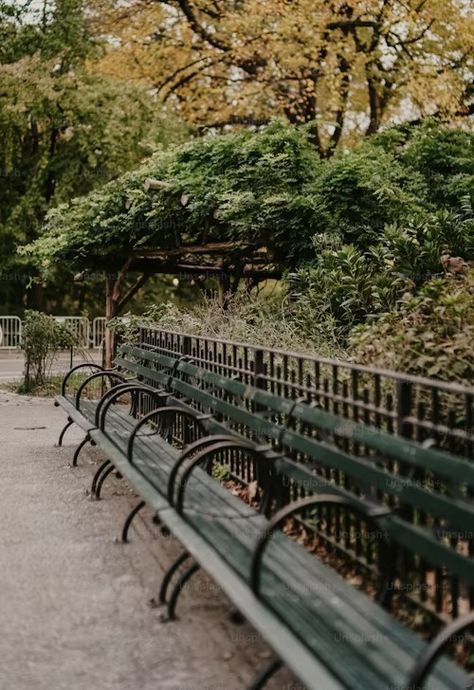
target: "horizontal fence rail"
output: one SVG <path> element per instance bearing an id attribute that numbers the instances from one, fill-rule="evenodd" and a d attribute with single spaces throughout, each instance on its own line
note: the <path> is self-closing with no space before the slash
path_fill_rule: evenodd
<path id="1" fill-rule="evenodd" d="M 280 396 L 301 401 L 372 428 L 448 451 L 474 462 L 474 388 L 320 357 L 211 338 L 143 327 L 139 333 L 140 346 L 165 355 L 185 357 L 202 369 L 218 373 Z M 474 606 L 474 591 L 450 572 L 432 567 L 412 551 L 401 549 L 398 555 L 399 571 L 407 604 L 432 617 L 442 620 L 464 613 Z M 453 488 L 424 469 L 409 467 L 400 462 L 388 462 L 371 448 L 336 435 L 331 442 L 353 455 L 364 457 L 375 467 L 387 472 L 387 477 L 406 477 L 428 489 L 437 481 L 436 490 L 449 496 Z M 373 571 L 369 551 L 357 530 L 349 529 L 342 518 L 334 520 L 320 520 L 316 532 L 332 552 L 348 557 L 368 572 Z M 439 541 L 455 551 L 474 555 L 474 533 L 444 534 L 444 525 L 425 512 L 399 505 L 393 491 L 376 489 L 373 498 L 393 509 L 403 510 L 403 517 L 417 527 L 430 529 L 439 534 Z M 321 466 L 313 470 L 316 475 L 358 495 L 364 495 L 364 488 L 342 471 Z M 275 421 L 306 435 L 315 433 L 298 425 L 293 419 L 273 415 Z M 233 458 L 230 463 L 234 474 L 245 484 L 253 479 L 242 471 L 242 464 Z M 290 460 L 314 466 L 314 462 L 303 454 L 283 447 Z M 308 494 L 297 484 L 286 487 L 289 498 L 296 499 Z M 255 412 L 254 401 L 242 399 L 241 405 Z M 220 395 L 209 386 L 208 392 L 213 395 Z"/>

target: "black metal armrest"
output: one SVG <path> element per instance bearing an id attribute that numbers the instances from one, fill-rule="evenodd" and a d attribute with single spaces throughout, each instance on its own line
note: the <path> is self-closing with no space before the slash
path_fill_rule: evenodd
<path id="1" fill-rule="evenodd" d="M 268 524 L 261 532 L 258 537 L 252 560 L 250 574 L 250 584 L 253 592 L 258 596 L 260 585 L 260 568 L 264 552 L 275 531 L 281 527 L 288 518 L 298 513 L 306 508 L 328 505 L 340 506 L 351 510 L 352 512 L 360 514 L 364 518 L 373 521 L 391 514 L 393 512 L 377 506 L 364 508 L 363 506 L 358 505 L 346 498 L 341 496 L 330 494 L 322 494 L 318 496 L 310 496 L 293 502 L 281 509 L 269 520 Z"/>
<path id="2" fill-rule="evenodd" d="M 166 398 L 168 394 L 160 391 L 144 384 L 134 383 L 126 383 L 125 385 L 121 385 L 113 389 L 107 397 L 100 409 L 98 429 L 104 431 L 105 422 L 107 411 L 118 398 L 125 393 L 141 392 L 146 394 L 155 399 L 160 404 L 164 395 Z"/>
<path id="3" fill-rule="evenodd" d="M 151 411 L 141 418 L 133 430 L 129 438 L 127 452 L 128 461 L 133 465 L 133 450 L 135 439 L 140 429 L 151 420 L 156 420 L 161 417 L 165 416 L 170 413 L 179 413 L 189 417 L 200 426 L 200 430 L 206 435 L 206 431 L 200 422 L 204 419 L 208 417 L 208 415 L 204 415 L 196 411 L 189 410 L 176 405 L 171 405 L 169 406 L 162 406 Z M 198 443 L 202 439 L 199 439 L 194 443 Z M 166 392 L 166 397 L 168 397 L 168 392 Z M 191 447 L 195 444 L 192 444 L 188 447 Z"/>
<path id="4" fill-rule="evenodd" d="M 90 382 L 96 379 L 104 377 L 105 378 L 109 378 L 112 382 L 115 378 L 119 381 L 124 382 L 126 378 L 113 369 L 111 370 L 103 370 L 95 373 L 88 377 L 81 385 L 78 390 L 76 394 L 75 403 L 76 408 L 79 410 L 80 406 L 80 401 L 82 392 L 87 386 Z"/>
<path id="5" fill-rule="evenodd" d="M 474 625 L 474 611 L 455 620 L 444 627 L 441 631 L 428 645 L 425 650 L 416 663 L 410 675 L 406 685 L 407 690 L 410 688 L 422 689 L 429 675 L 434 664 L 447 645 L 452 642 L 461 631 Z"/>
<path id="6" fill-rule="evenodd" d="M 250 458 L 259 462 L 267 459 L 252 444 L 244 442 L 236 438 L 228 438 L 220 441 L 216 441 L 219 437 L 216 436 L 212 437 L 207 437 L 209 441 L 213 440 L 212 446 L 210 442 L 197 453 L 186 466 L 178 485 L 176 500 L 174 500 L 175 486 L 178 468 L 183 464 L 189 455 L 189 452 L 186 457 L 181 456 L 175 464 L 169 478 L 168 489 L 168 499 L 172 505 L 174 505 L 179 515 L 183 513 L 184 496 L 189 477 L 196 467 L 202 464 L 206 459 L 210 459 L 215 453 L 225 450 L 243 450 Z M 268 489 L 268 486 L 262 488 Z"/>
<path id="7" fill-rule="evenodd" d="M 188 446 L 183 451 L 171 470 L 168 481 L 167 494 L 168 501 L 172 506 L 174 503 L 174 486 L 178 471 L 181 466 L 186 460 L 190 456 L 201 448 L 212 445 L 218 442 L 231 442 L 235 441 L 235 437 L 230 435 L 223 434 L 206 436 L 195 441 Z"/>
<path id="8" fill-rule="evenodd" d="M 65 376 L 62 382 L 61 387 L 61 395 L 66 396 L 66 386 L 70 376 L 77 371 L 83 368 L 95 368 L 101 371 L 104 371 L 104 368 L 100 365 L 92 362 L 90 363 L 83 363 L 75 366 L 71 368 Z"/>
<path id="9" fill-rule="evenodd" d="M 154 389 L 146 384 L 139 383 L 133 382 L 130 380 L 125 380 L 124 382 L 116 385 L 106 391 L 100 400 L 96 409 L 95 416 L 95 424 L 98 429 L 100 425 L 100 418 L 102 411 L 103 406 L 107 401 L 111 395 L 113 395 L 119 390 L 123 392 L 129 387 L 138 385 L 143 388 L 149 389 L 159 393 L 163 392 L 159 389 Z"/>

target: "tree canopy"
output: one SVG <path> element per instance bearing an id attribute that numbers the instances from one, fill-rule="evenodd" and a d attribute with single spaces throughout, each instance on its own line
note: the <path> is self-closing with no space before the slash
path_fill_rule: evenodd
<path id="1" fill-rule="evenodd" d="M 2 135 L 0 166 L 2 181 L 0 192 L 0 244 L 4 292 L 2 301 L 4 309 L 16 308 L 23 303 L 26 283 L 34 272 L 32 265 L 19 260 L 16 247 L 37 237 L 48 209 L 61 202 L 86 193 L 138 164 L 164 141 L 182 138 L 184 128 L 178 121 L 175 125 L 142 85 L 125 82 L 113 77 L 89 73 L 86 62 L 99 50 L 86 28 L 83 3 L 78 0 L 61 0 L 52 5 L 45 4 L 45 14 L 38 18 L 27 5 L 0 3 L 0 32 L 3 39 L 0 50 L 0 127 Z"/>
<path id="2" fill-rule="evenodd" d="M 245 243 L 267 251 L 267 257 L 285 270 L 315 259 L 315 246 L 337 240 L 365 251 L 396 229 L 424 236 L 431 226 L 442 225 L 445 238 L 458 239 L 457 252 L 472 253 L 473 234 L 460 229 L 460 210 L 471 214 L 474 201 L 474 135 L 428 122 L 418 127 L 399 127 L 385 132 L 361 145 L 349 154 L 337 156 L 328 161 L 320 160 L 311 143 L 308 127 L 290 127 L 276 122 L 259 132 L 242 132 L 196 140 L 157 154 L 136 170 L 90 193 L 49 211 L 42 236 L 25 249 L 46 274 L 57 265 L 68 265 L 74 270 L 107 264 L 116 266 L 134 254 L 157 248 L 168 251 L 198 243 L 230 241 Z M 156 190 L 145 189 L 148 178 L 158 181 Z"/>
<path id="3" fill-rule="evenodd" d="M 96 34 L 113 36 L 108 49 L 96 68 L 108 74 L 123 75 L 152 85 L 163 102 L 171 103 L 184 118 L 200 127 L 220 127 L 239 123 L 248 124 L 266 122 L 277 113 L 292 123 L 311 122 L 311 141 L 322 155 L 330 155 L 341 140 L 347 142 L 378 131 L 383 124 L 433 115 L 452 120 L 474 114 L 474 16 L 466 0 L 232 0 L 132 0 L 118 9 L 114 0 L 96 0 L 92 23 Z"/>

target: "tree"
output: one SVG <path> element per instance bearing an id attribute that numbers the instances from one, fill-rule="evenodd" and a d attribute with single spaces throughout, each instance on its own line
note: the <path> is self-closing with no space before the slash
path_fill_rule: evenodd
<path id="1" fill-rule="evenodd" d="M 37 283 L 31 291 L 26 291 L 27 284 L 36 273 L 31 263 L 19 258 L 16 253 L 17 245 L 34 240 L 41 231 L 41 226 L 48 209 L 75 196 L 87 193 L 135 165 L 164 141 L 178 137 L 184 128 L 170 124 L 163 109 L 156 107 L 156 103 L 143 86 L 130 84 L 115 78 L 87 73 L 86 60 L 91 60 L 98 47 L 86 31 L 82 3 L 77 0 L 60 0 L 52 6 L 45 2 L 45 11 L 39 18 L 16 6 L 0 5 L 0 31 L 4 38 L 0 68 L 0 127 L 2 134 L 0 165 L 3 183 L 0 189 L 0 237 L 3 309 L 16 310 L 26 301 L 40 308 L 46 308 L 45 298 L 49 297 L 59 307 L 69 295 L 77 291 L 49 286 L 46 293 Z"/>
<path id="2" fill-rule="evenodd" d="M 310 122 L 313 142 L 321 155 L 330 155 L 341 140 L 374 133 L 393 118 L 407 120 L 429 115 L 451 120 L 474 114 L 474 18 L 465 0 L 231 0 L 135 0 L 119 8 L 113 0 L 96 0 L 95 31 L 112 33 L 116 40 L 100 63 L 100 69 L 109 74 L 126 73 L 153 86 L 163 102 L 172 102 L 184 118 L 202 127 L 223 127 L 229 124 L 259 124 L 278 112 L 293 123 Z"/>

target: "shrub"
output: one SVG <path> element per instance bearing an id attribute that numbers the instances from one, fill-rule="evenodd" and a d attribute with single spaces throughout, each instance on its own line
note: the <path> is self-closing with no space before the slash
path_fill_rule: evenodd
<path id="1" fill-rule="evenodd" d="M 107 256 L 114 261 L 127 258 L 133 249 L 147 247 L 173 248 L 184 243 L 230 240 L 268 246 L 278 264 L 293 268 L 311 259 L 311 237 L 316 233 L 339 234 L 344 242 L 365 250 L 380 240 L 388 224 L 404 229 L 409 224 L 425 222 L 438 211 L 458 212 L 463 203 L 473 203 L 474 173 L 474 135 L 431 123 L 421 127 L 393 128 L 363 143 L 349 153 L 336 155 L 330 160 L 320 160 L 308 138 L 308 130 L 275 122 L 258 132 L 248 131 L 198 139 L 157 154 L 137 168 L 87 195 L 57 207 L 48 214 L 41 238 L 21 251 L 30 255 L 46 276 L 54 265 L 90 268 L 94 257 Z M 144 190 L 144 181 L 150 177 L 160 180 L 161 186 L 151 194 Z"/>
<path id="2" fill-rule="evenodd" d="M 444 276 L 446 269 L 451 270 L 453 264 L 463 271 L 468 261 L 474 260 L 474 215 L 469 201 L 465 199 L 464 207 L 458 212 L 443 210 L 426 215 L 415 216 L 403 225 L 394 223 L 385 227 L 378 241 L 364 249 L 351 244 L 342 244 L 341 236 L 322 234 L 314 237 L 315 257 L 313 262 L 288 275 L 287 292 L 293 311 L 293 317 L 299 319 L 304 331 L 309 330 L 304 322 L 311 318 L 327 336 L 336 335 L 336 341 L 340 344 L 344 342 L 353 327 L 395 308 L 397 302 L 407 291 L 414 292 L 426 282 L 437 276 Z"/>
<path id="3" fill-rule="evenodd" d="M 352 359 L 358 362 L 410 373 L 435 377 L 448 381 L 462 382 L 471 385 L 474 379 L 474 269 L 459 276 L 448 275 L 428 281 L 415 295 L 409 294 L 402 298 L 397 308 L 381 316 L 375 323 L 358 327 L 352 334 L 349 351 Z"/>
<path id="4" fill-rule="evenodd" d="M 426 208 L 426 186 L 421 174 L 402 164 L 392 153 L 383 151 L 380 147 L 373 146 L 370 140 L 348 154 L 337 156 L 326 162 L 311 189 L 313 204 L 321 218 L 320 231 L 338 233 L 344 243 L 350 243 L 360 248 L 365 249 L 378 240 L 386 224 L 399 221 L 403 222 L 414 214 L 421 214 Z"/>
<path id="5" fill-rule="evenodd" d="M 128 315 L 112 320 L 109 327 L 124 341 L 132 342 L 136 340 L 139 327 L 146 326 L 210 337 L 214 337 L 265 346 L 305 352 L 317 352 L 325 356 L 343 356 L 343 350 L 337 344 L 334 334 L 323 332 L 311 317 L 304 320 L 298 318 L 283 295 L 261 297 L 242 291 L 227 300 L 225 308 L 215 299 L 208 299 L 190 309 L 182 309 L 170 302 L 151 308 L 141 316 Z"/>
<path id="6" fill-rule="evenodd" d="M 34 387 L 43 385 L 50 372 L 52 364 L 59 350 L 71 347 L 76 344 L 75 338 L 69 329 L 63 324 L 59 324 L 51 315 L 31 310 L 27 310 L 24 315 L 21 347 L 24 353 L 25 365 L 24 382 L 22 388 L 22 392 L 30 392 Z"/>
<path id="7" fill-rule="evenodd" d="M 299 322 L 303 331 L 308 331 L 310 324 L 324 333 L 326 337 L 336 343 L 343 343 L 353 326 L 364 321 L 368 317 L 392 306 L 395 302 L 398 293 L 406 283 L 403 278 L 395 278 L 389 270 L 381 270 L 380 265 L 383 261 L 383 257 L 375 256 L 370 252 L 364 253 L 353 245 L 343 245 L 336 249 L 321 251 L 314 265 L 304 267 L 294 274 L 289 274 L 287 292 L 292 305 L 293 318 Z"/>
<path id="8" fill-rule="evenodd" d="M 288 265 L 296 265 L 302 258 L 311 256 L 311 236 L 320 227 L 319 218 L 308 189 L 322 164 L 304 131 L 276 122 L 258 133 L 243 132 L 200 139 L 155 155 L 136 170 L 122 176 L 85 196 L 51 210 L 46 219 L 43 236 L 21 251 L 30 255 L 45 275 L 51 274 L 53 268 L 69 264 L 76 270 L 80 267 L 90 268 L 94 257 L 108 255 L 113 263 L 121 258 L 125 260 L 133 249 L 147 247 L 173 248 L 184 243 L 233 240 L 268 246 L 275 253 L 275 259 Z M 157 178 L 163 185 L 152 193 L 145 191 L 144 184 L 147 178 Z"/>
<path id="9" fill-rule="evenodd" d="M 403 166 L 412 170 L 423 177 L 427 198 L 434 206 L 457 210 L 466 196 L 474 203 L 474 134 L 470 131 L 443 126 L 433 119 L 428 119 L 416 126 L 402 125 L 390 128 L 372 138 L 371 143 L 389 153 Z"/>

